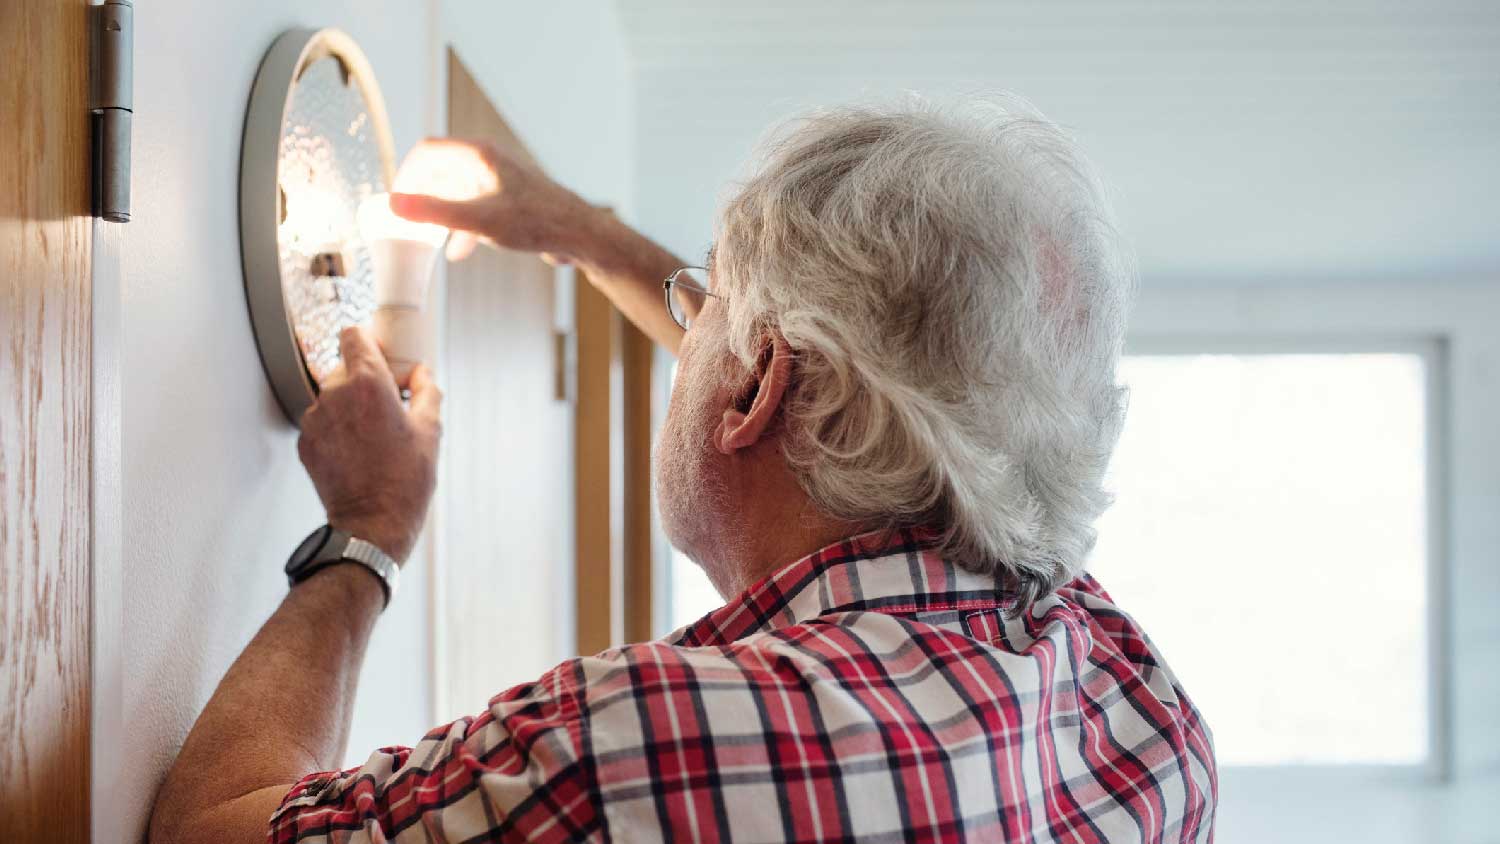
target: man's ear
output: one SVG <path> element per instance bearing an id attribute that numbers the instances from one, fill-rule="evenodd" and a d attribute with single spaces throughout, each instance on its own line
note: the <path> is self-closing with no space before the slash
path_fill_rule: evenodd
<path id="1" fill-rule="evenodd" d="M 792 375 L 792 353 L 784 337 L 775 331 L 764 336 L 754 369 L 746 375 L 730 407 L 726 408 L 714 435 L 714 442 L 720 452 L 727 455 L 753 445 L 759 441 L 779 411 Z"/>

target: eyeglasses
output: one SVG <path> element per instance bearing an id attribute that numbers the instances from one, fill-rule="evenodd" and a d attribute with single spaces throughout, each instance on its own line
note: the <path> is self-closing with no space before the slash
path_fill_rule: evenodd
<path id="1" fill-rule="evenodd" d="M 705 302 L 705 297 L 724 298 L 708 290 L 709 271 L 702 267 L 684 267 L 675 271 L 663 281 L 663 286 L 667 308 L 673 320 L 686 331 L 700 312 Z"/>

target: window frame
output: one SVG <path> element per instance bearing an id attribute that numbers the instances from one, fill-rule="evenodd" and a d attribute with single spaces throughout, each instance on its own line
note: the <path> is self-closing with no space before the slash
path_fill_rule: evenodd
<path id="1" fill-rule="evenodd" d="M 1433 525 L 1443 581 L 1432 599 L 1449 610 L 1431 644 L 1442 650 L 1430 664 L 1445 680 L 1432 714 L 1441 739 L 1433 744 L 1432 772 L 1351 766 L 1235 768 L 1221 770 L 1219 826 L 1248 840 L 1321 841 L 1334 837 L 1375 841 L 1420 840 L 1476 840 L 1489 834 L 1492 823 L 1486 808 L 1500 785 L 1500 723 L 1494 717 L 1494 701 L 1500 698 L 1500 581 L 1495 549 L 1500 548 L 1500 449 L 1493 444 L 1500 427 L 1500 274 L 1490 273 L 1344 278 L 1236 279 L 1211 284 L 1180 276 L 1143 285 L 1131 322 L 1132 349 L 1153 342 L 1200 339 L 1229 343 L 1291 337 L 1352 345 L 1420 337 L 1437 345 L 1443 358 L 1441 376 L 1429 391 L 1443 451 L 1432 465 L 1441 475 L 1441 488 L 1430 499 L 1444 509 Z"/>
<path id="2" fill-rule="evenodd" d="M 1221 768 L 1242 772 L 1242 776 L 1280 778 L 1292 772 L 1299 781 L 1326 781 L 1329 776 L 1345 783 L 1378 782 L 1417 784 L 1441 783 L 1449 777 L 1451 729 L 1448 716 L 1449 680 L 1446 618 L 1449 610 L 1446 522 L 1447 515 L 1446 340 L 1440 336 L 1358 333 L 1337 335 L 1254 331 L 1217 333 L 1129 332 L 1123 356 L 1190 357 L 1200 355 L 1235 355 L 1239 356 L 1393 354 L 1411 355 L 1419 361 L 1423 372 L 1424 497 L 1426 526 L 1425 583 L 1426 594 L 1424 623 L 1426 638 L 1425 705 L 1427 756 L 1418 763 L 1291 763 L 1256 765 L 1226 765 Z"/>

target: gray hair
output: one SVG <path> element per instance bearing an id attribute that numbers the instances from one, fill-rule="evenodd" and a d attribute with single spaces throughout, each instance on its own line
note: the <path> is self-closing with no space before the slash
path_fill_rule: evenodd
<path id="1" fill-rule="evenodd" d="M 1124 417 L 1124 391 L 1114 380 L 1135 274 L 1100 183 L 1068 134 L 1014 96 L 940 104 L 914 98 L 895 107 L 851 107 L 813 113 L 789 124 L 767 144 L 764 162 L 722 210 L 716 232 L 715 285 L 728 294 L 728 344 L 735 357 L 749 367 L 766 332 L 780 332 L 794 352 L 796 376 L 784 403 L 784 458 L 815 505 L 835 518 L 890 528 L 924 526 L 938 530 L 940 551 L 950 560 L 1015 590 L 1021 610 L 1079 574 L 1096 537 L 1093 523 L 1110 502 L 1100 484 Z"/>

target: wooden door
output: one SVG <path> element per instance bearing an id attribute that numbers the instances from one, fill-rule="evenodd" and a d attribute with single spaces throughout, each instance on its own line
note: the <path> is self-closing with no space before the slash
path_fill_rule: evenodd
<path id="1" fill-rule="evenodd" d="M 437 713 L 441 719 L 480 711 L 493 695 L 519 682 L 534 679 L 557 662 L 567 648 L 565 620 L 571 587 L 564 562 L 572 511 L 568 469 L 571 454 L 569 402 L 559 391 L 555 318 L 556 272 L 534 255 L 480 248 L 468 259 L 448 266 L 446 299 L 445 426 L 435 590 Z M 530 155 L 458 56 L 448 51 L 450 135 L 482 139 L 529 159 Z"/>
<path id="2" fill-rule="evenodd" d="M 86 5 L 82 0 L 5 0 L 0 5 L 0 255 L 0 828 L 6 841 L 85 842 L 89 828 L 91 477 L 91 244 Z"/>

